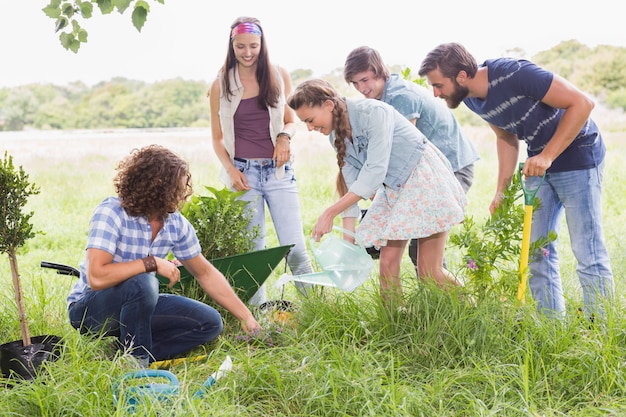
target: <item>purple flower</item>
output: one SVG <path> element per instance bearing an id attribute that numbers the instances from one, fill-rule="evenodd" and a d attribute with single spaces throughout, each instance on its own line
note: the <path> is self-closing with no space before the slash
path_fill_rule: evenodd
<path id="1" fill-rule="evenodd" d="M 543 256 L 548 257 L 550 254 L 550 250 L 547 248 L 541 248 L 541 249 Z"/>
<path id="2" fill-rule="evenodd" d="M 272 333 L 281 334 L 283 331 L 283 329 L 279 327 L 264 330 L 258 329 L 253 330 L 248 332 L 244 334 L 239 334 L 235 336 L 236 340 L 241 342 L 245 342 L 251 345 L 257 346 L 264 345 L 270 347 L 274 347 L 274 342 L 272 338 Z"/>
<path id="3" fill-rule="evenodd" d="M 478 267 L 473 259 L 472 259 L 468 262 L 467 267 L 472 270 L 477 270 L 478 268 Z"/>

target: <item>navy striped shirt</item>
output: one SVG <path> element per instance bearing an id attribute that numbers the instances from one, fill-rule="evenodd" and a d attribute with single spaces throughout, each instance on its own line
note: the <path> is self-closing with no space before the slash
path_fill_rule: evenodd
<path id="1" fill-rule="evenodd" d="M 488 60 L 481 66 L 487 66 L 489 83 L 487 96 L 484 100 L 477 98 L 465 98 L 464 104 L 486 121 L 518 137 L 526 142 L 529 157 L 539 154 L 551 139 L 564 113 L 564 109 L 558 109 L 541 102 L 551 85 L 553 78 L 552 73 L 526 60 L 519 60 L 507 58 Z M 604 158 L 606 150 L 598 127 L 590 117 L 573 142 L 553 162 L 547 172 L 559 172 L 594 168 L 601 163 Z"/>

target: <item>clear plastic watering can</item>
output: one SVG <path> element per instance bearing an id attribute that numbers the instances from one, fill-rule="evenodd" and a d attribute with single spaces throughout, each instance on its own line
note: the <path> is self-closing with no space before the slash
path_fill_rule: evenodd
<path id="1" fill-rule="evenodd" d="M 334 230 L 353 236 L 358 244 L 353 244 L 334 234 L 325 235 L 317 247 L 314 239 L 310 239 L 310 247 L 322 271 L 315 273 L 291 276 L 284 273 L 275 284 L 280 287 L 290 280 L 317 285 L 335 287 L 349 292 L 353 291 L 367 280 L 374 266 L 374 261 L 365 248 L 358 240 L 355 234 L 348 230 L 335 226 Z"/>

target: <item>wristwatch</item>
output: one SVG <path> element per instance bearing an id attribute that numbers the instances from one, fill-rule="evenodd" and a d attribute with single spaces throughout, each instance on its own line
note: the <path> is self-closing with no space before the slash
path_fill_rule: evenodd
<path id="1" fill-rule="evenodd" d="M 280 132 L 277 136 L 277 137 L 282 136 L 286 136 L 290 142 L 291 140 L 291 135 L 289 133 L 285 132 Z"/>

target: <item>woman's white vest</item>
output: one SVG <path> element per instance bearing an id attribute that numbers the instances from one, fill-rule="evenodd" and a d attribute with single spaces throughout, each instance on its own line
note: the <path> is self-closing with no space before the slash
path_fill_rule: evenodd
<path id="1" fill-rule="evenodd" d="M 233 162 L 235 151 L 234 115 L 243 96 L 244 88 L 239 77 L 238 64 L 229 71 L 228 75 L 233 96 L 228 100 L 224 91 L 220 92 L 220 104 L 219 115 L 223 138 L 224 147 Z M 270 119 L 270 134 L 273 145 L 275 146 L 277 135 L 284 129 L 284 108 L 286 100 L 284 94 L 284 82 L 278 66 L 275 66 L 276 73 L 279 83 L 281 93 L 276 107 L 268 107 Z M 227 186 L 232 188 L 232 183 L 224 167 L 221 168 L 219 179 Z M 219 77 L 220 86 L 222 86 L 224 72 L 220 70 Z M 276 171 L 277 177 L 283 177 L 278 168 Z M 284 174 L 284 169 L 280 170 Z"/>

